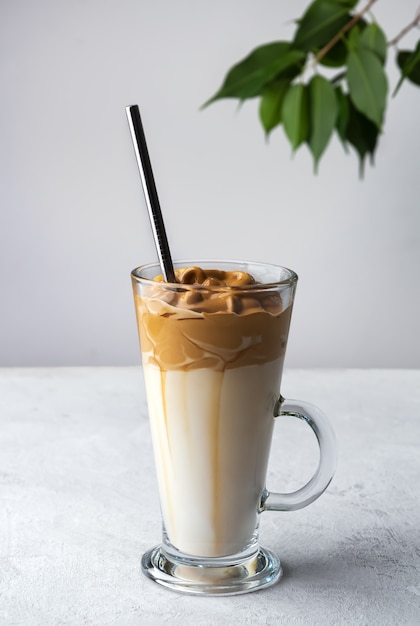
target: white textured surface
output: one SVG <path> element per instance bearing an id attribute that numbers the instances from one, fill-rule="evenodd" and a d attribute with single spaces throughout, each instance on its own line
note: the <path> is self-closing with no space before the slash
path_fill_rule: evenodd
<path id="1" fill-rule="evenodd" d="M 296 397 L 318 404 L 331 416 L 339 441 L 339 464 L 336 476 L 328 491 L 307 509 L 292 513 L 264 513 L 261 528 L 262 543 L 280 554 L 285 571 L 281 583 L 266 591 L 229 598 L 201 598 L 179 595 L 156 586 L 140 574 L 140 553 L 160 540 L 160 516 L 141 372 L 140 368 L 79 368 L 71 369 L 0 369 L 0 625 L 112 624 L 126 626 L 138 624 L 223 624 L 234 620 L 237 624 L 354 625 L 418 624 L 420 612 L 419 489 L 420 371 L 350 370 L 292 370 L 285 373 L 282 393 L 288 397 Z M 315 445 L 310 436 L 292 423 L 277 423 L 267 487 L 296 488 L 296 476 L 303 476 L 303 465 L 314 463 Z M 289 467 L 282 470 L 281 457 L 289 459 Z"/>

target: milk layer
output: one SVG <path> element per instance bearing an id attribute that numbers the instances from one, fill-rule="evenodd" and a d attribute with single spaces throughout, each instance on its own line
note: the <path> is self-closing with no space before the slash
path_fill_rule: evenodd
<path id="1" fill-rule="evenodd" d="M 250 542 L 257 523 L 259 499 L 264 488 L 273 424 L 273 409 L 278 393 L 283 357 L 269 362 L 219 371 L 210 369 L 175 370 L 165 371 L 144 359 L 144 373 L 163 519 L 169 539 L 176 548 L 186 554 L 202 557 L 220 557 L 240 552 Z"/>

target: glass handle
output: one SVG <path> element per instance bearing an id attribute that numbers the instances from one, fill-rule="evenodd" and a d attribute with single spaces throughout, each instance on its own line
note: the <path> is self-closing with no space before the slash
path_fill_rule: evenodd
<path id="1" fill-rule="evenodd" d="M 319 464 L 312 478 L 301 488 L 294 492 L 282 494 L 265 490 L 261 502 L 261 511 L 267 510 L 286 511 L 296 510 L 307 506 L 319 497 L 325 490 L 333 478 L 336 467 L 336 445 L 334 432 L 325 414 L 315 406 L 308 403 L 292 400 L 285 400 L 281 395 L 275 406 L 274 416 L 291 416 L 303 420 L 311 427 L 318 441 L 320 452 Z"/>

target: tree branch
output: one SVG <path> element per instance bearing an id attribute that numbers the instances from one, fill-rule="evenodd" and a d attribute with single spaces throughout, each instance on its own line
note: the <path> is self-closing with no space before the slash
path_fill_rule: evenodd
<path id="1" fill-rule="evenodd" d="M 398 35 L 388 42 L 389 47 L 390 46 L 394 45 L 394 46 L 398 44 L 401 39 L 413 28 L 419 25 L 420 23 L 420 6 L 415 16 L 415 17 L 412 22 L 409 23 Z"/>
<path id="2" fill-rule="evenodd" d="M 335 35 L 331 41 L 324 46 L 317 54 L 314 60 L 317 64 L 331 49 L 334 45 L 338 43 L 343 35 L 349 30 L 362 18 L 365 13 L 369 11 L 372 6 L 377 0 L 369 0 L 368 4 L 358 13 L 354 15 L 352 19 Z"/>

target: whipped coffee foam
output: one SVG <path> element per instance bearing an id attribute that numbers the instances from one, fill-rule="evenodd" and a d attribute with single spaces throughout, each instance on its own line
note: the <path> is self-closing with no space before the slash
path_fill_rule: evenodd
<path id="1" fill-rule="evenodd" d="M 274 360 L 284 353 L 288 332 L 291 310 L 290 306 L 283 310 L 281 297 L 277 290 L 259 288 L 252 277 L 244 272 L 228 272 L 217 270 L 203 270 L 195 267 L 176 271 L 176 276 L 182 286 L 178 287 L 155 284 L 144 289 L 144 295 L 135 297 L 142 352 L 147 363 L 154 363 L 163 370 L 207 368 L 222 370 Z M 192 288 L 181 280 L 191 280 L 192 275 L 197 281 Z"/>
<path id="2" fill-rule="evenodd" d="M 291 302 L 283 302 L 278 288 L 260 285 L 246 272 L 229 272 L 191 267 L 176 271 L 177 285 L 163 283 L 160 277 L 143 285 L 140 292 L 134 292 L 151 426 L 164 524 L 170 541 L 182 553 L 204 557 L 226 556 L 241 551 L 251 541 L 257 522 L 259 499 L 264 488 L 273 424 L 273 410 L 278 394 L 291 314 Z"/>

